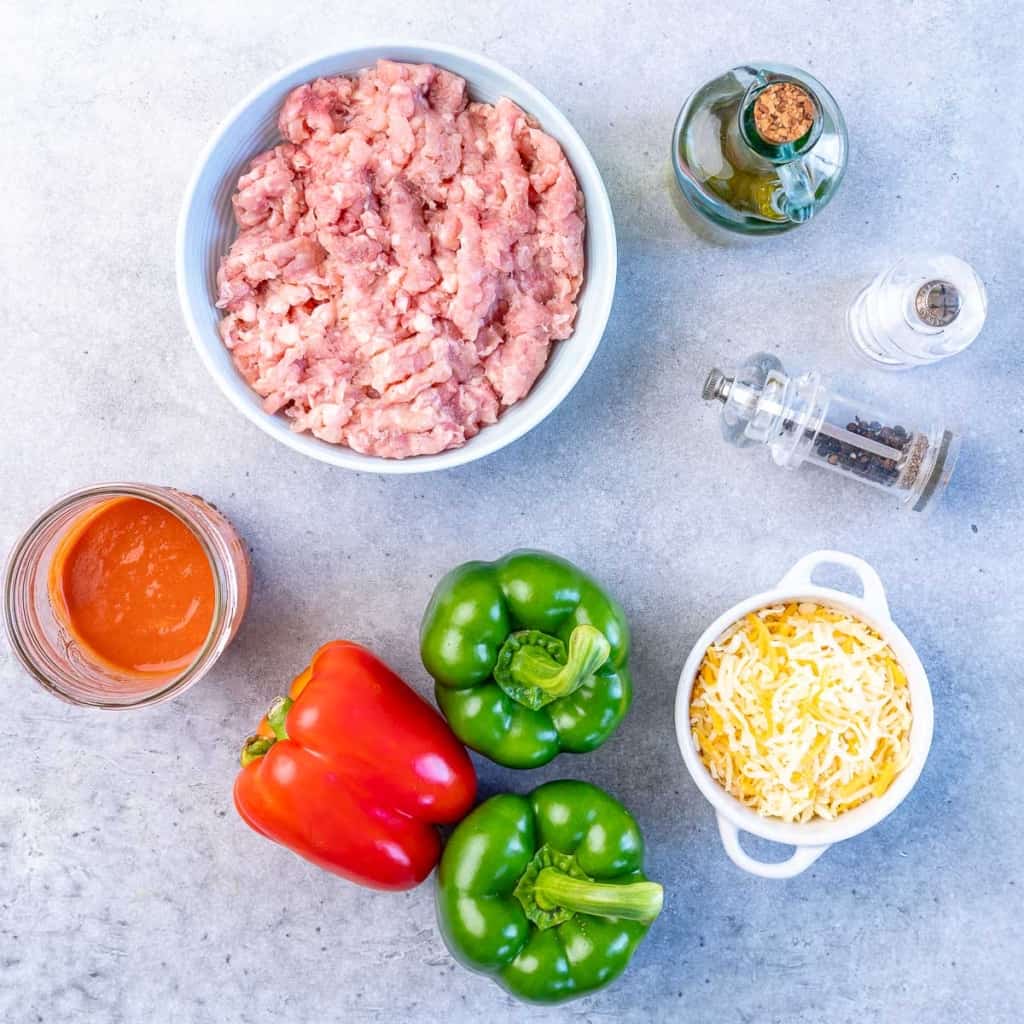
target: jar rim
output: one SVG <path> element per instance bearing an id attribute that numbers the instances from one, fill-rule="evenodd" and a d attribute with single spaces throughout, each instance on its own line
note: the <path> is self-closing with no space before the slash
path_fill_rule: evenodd
<path id="1" fill-rule="evenodd" d="M 110 482 L 91 485 L 65 493 L 38 515 L 14 544 L 7 558 L 3 579 L 3 623 L 13 652 L 20 663 L 43 688 L 63 701 L 79 706 L 108 710 L 129 710 L 161 703 L 186 689 L 203 676 L 223 650 L 231 636 L 228 593 L 233 575 L 225 572 L 224 557 L 211 542 L 210 528 L 189 509 L 192 499 L 208 505 L 205 500 L 167 486 L 128 482 Z M 126 702 L 108 701 L 88 698 L 71 692 L 42 667 L 23 640 L 24 627 L 16 612 L 15 590 L 19 582 L 19 573 L 31 544 L 59 516 L 77 503 L 121 496 L 138 498 L 152 503 L 172 514 L 184 524 L 197 539 L 210 566 L 214 589 L 214 605 L 210 628 L 202 646 L 186 667 L 153 690 L 144 692 L 136 699 Z M 219 511 L 210 506 L 213 513 L 219 516 Z"/>

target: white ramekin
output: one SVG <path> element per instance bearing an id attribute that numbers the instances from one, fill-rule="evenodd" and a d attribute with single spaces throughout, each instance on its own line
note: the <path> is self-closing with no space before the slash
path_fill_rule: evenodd
<path id="1" fill-rule="evenodd" d="M 677 690 L 675 716 L 677 739 L 684 761 L 696 785 L 715 809 L 721 839 L 728 857 L 740 868 L 766 878 L 790 878 L 807 869 L 833 844 L 866 831 L 890 814 L 910 792 L 922 771 L 931 744 L 934 715 L 932 697 L 926 673 L 913 647 L 891 617 L 882 583 L 876 571 L 861 559 L 842 552 L 823 550 L 808 555 L 798 561 L 772 590 L 755 595 L 731 608 L 711 623 L 695 644 L 685 664 Z M 770 605 L 807 601 L 825 604 L 865 621 L 890 645 L 909 681 L 912 715 L 909 761 L 886 792 L 831 821 L 817 820 L 806 823 L 791 823 L 764 818 L 742 804 L 713 779 L 699 757 L 690 727 L 690 705 L 693 686 L 706 650 L 728 627 L 749 613 Z M 862 598 L 811 583 L 813 573 L 821 566 L 830 564 L 847 567 L 857 575 L 863 588 Z M 742 850 L 739 838 L 741 831 L 797 848 L 787 860 L 773 863 L 760 862 Z"/>
<path id="2" fill-rule="evenodd" d="M 204 364 L 230 402 L 261 430 L 304 455 L 344 468 L 378 473 L 405 474 L 444 469 L 473 461 L 508 445 L 542 421 L 568 395 L 591 361 L 603 334 L 612 307 L 617 269 L 616 235 L 610 204 L 600 173 L 584 142 L 557 107 L 524 79 L 487 58 L 455 47 L 419 42 L 376 42 L 337 51 L 293 65 L 256 88 L 224 120 L 202 153 L 184 198 L 177 234 L 177 283 L 184 318 Z M 466 78 L 472 99 L 494 103 L 504 95 L 536 118 L 544 130 L 560 143 L 576 175 L 586 205 L 585 274 L 573 336 L 554 345 L 548 365 L 528 396 L 458 449 L 399 460 L 368 456 L 291 429 L 285 416 L 265 413 L 259 396 L 251 390 L 236 369 L 217 331 L 221 314 L 215 307 L 217 266 L 236 234 L 231 198 L 238 179 L 254 156 L 278 142 L 277 114 L 290 90 L 315 78 L 355 73 L 383 58 L 405 62 L 431 62 Z"/>

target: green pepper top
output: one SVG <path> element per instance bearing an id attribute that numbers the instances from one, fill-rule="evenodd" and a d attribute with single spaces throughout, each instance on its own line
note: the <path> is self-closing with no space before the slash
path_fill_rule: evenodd
<path id="1" fill-rule="evenodd" d="M 662 908 L 663 887 L 646 880 L 643 871 L 643 840 L 635 820 L 619 802 L 589 782 L 555 781 L 541 786 L 525 797 L 507 793 L 489 798 L 458 825 L 446 847 L 438 870 L 437 899 L 440 928 L 451 953 L 466 966 L 489 975 L 517 998 L 535 1002 L 554 1002 L 576 997 L 608 984 L 624 970 L 643 936 Z"/>
<path id="2" fill-rule="evenodd" d="M 545 764 L 563 750 L 580 753 L 596 749 L 611 735 L 629 708 L 633 688 L 627 667 L 629 635 L 623 611 L 597 584 L 568 561 L 544 552 L 521 550 L 495 562 L 469 562 L 454 569 L 437 586 L 426 611 L 421 629 L 421 653 L 424 664 L 436 682 L 436 699 L 454 732 L 465 744 L 497 762 L 514 768 L 530 768 Z"/>

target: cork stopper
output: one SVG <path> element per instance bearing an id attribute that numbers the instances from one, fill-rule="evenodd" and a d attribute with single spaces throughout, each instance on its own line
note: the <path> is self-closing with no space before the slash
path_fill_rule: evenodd
<path id="1" fill-rule="evenodd" d="M 807 134 L 813 126 L 815 114 L 815 106 L 809 94 L 797 84 L 790 82 L 777 82 L 766 87 L 757 97 L 753 110 L 756 132 L 765 142 L 775 145 L 793 143 Z"/>

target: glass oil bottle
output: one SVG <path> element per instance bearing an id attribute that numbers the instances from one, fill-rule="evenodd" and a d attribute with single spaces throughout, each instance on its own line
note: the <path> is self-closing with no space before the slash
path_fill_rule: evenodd
<path id="1" fill-rule="evenodd" d="M 814 370 L 799 376 L 789 376 L 776 356 L 759 353 L 728 375 L 715 368 L 708 375 L 703 388 L 703 399 L 722 403 L 721 425 L 724 438 L 738 447 L 766 445 L 775 464 L 791 469 L 809 463 L 880 490 L 895 498 L 900 507 L 921 511 L 931 508 L 947 486 L 959 452 L 960 438 L 954 431 L 938 425 L 912 426 L 906 419 L 873 409 L 832 392 L 822 374 Z"/>
<path id="2" fill-rule="evenodd" d="M 846 167 L 848 147 L 846 127 L 837 103 L 820 82 L 804 71 L 786 65 L 769 63 L 736 67 L 701 87 L 688 99 L 677 119 L 673 139 L 673 165 L 679 186 L 689 203 L 707 219 L 730 230 L 752 235 L 784 232 L 805 223 L 825 206 L 839 186 Z"/>

